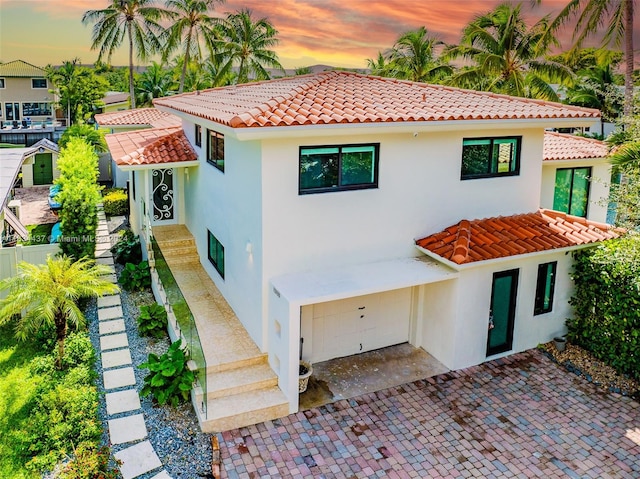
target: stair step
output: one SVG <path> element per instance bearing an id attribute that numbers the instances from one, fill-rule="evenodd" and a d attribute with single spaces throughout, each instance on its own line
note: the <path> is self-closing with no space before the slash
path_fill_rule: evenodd
<path id="1" fill-rule="evenodd" d="M 235 359 L 231 359 L 224 363 L 207 363 L 207 374 L 218 373 L 237 369 L 245 367 L 250 367 L 263 364 L 268 364 L 268 357 L 267 353 L 260 353 L 249 356 L 239 356 Z"/>
<path id="2" fill-rule="evenodd" d="M 270 388 L 236 394 L 230 396 L 207 400 L 207 419 L 203 418 L 198 408 L 198 417 L 202 431 L 208 433 L 225 431 L 283 417 L 289 414 L 287 399 L 278 387 Z"/>
<path id="3" fill-rule="evenodd" d="M 164 256 L 165 261 L 170 265 L 175 264 L 198 263 L 200 262 L 200 257 L 196 254 L 181 254 L 183 255 L 168 256 Z"/>
<path id="4" fill-rule="evenodd" d="M 278 385 L 278 378 L 267 363 L 260 364 L 207 374 L 207 398 L 212 399 L 256 390 L 269 388 Z M 201 396 L 196 395 L 196 401 L 201 402 Z"/>
<path id="5" fill-rule="evenodd" d="M 159 241 L 158 245 L 162 250 L 167 249 L 192 248 L 196 248 L 195 238 L 186 238 L 184 239 L 180 239 L 168 241 Z"/>

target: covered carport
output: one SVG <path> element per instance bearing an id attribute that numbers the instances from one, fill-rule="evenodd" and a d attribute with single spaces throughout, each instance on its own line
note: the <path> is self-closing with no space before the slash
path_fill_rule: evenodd
<path id="1" fill-rule="evenodd" d="M 272 279 L 269 292 L 269 357 L 271 365 L 278 375 L 280 386 L 289 399 L 292 413 L 298 409 L 297 375 L 299 357 L 312 363 L 362 353 L 405 342 L 422 347 L 422 286 L 451 280 L 459 276 L 455 271 L 427 257 L 399 259 L 326 270 L 283 275 Z"/>

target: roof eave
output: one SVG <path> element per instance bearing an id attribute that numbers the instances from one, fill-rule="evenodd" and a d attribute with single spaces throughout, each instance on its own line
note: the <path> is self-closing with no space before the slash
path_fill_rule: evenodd
<path id="1" fill-rule="evenodd" d="M 456 131 L 461 129 L 494 130 L 498 127 L 503 128 L 546 128 L 589 125 L 594 118 L 557 118 L 555 119 L 502 119 L 454 120 L 407 122 L 383 122 L 320 124 L 287 126 L 267 127 L 228 128 L 239 141 L 281 138 L 304 137 L 334 135 L 353 135 L 355 131 L 366 133 L 370 132 L 381 133 L 407 133 L 412 135 L 416 134 L 433 132 Z"/>
<path id="2" fill-rule="evenodd" d="M 468 263 L 458 264 L 436 254 L 416 244 L 418 250 L 439 262 L 448 266 L 458 271 L 462 271 L 483 266 L 491 265 L 513 261 L 517 259 L 527 259 L 533 257 L 559 253 L 567 253 L 596 246 L 603 241 L 594 242 L 571 246 L 527 253 L 485 260 L 474 261 Z"/>
<path id="3" fill-rule="evenodd" d="M 543 160 L 543 167 L 561 166 L 574 165 L 577 163 L 583 164 L 592 165 L 603 163 L 607 163 L 610 159 L 607 157 L 593 157 L 589 158 L 583 158 L 561 159 L 547 159 Z"/>
<path id="4" fill-rule="evenodd" d="M 155 169 L 172 168 L 184 167 L 199 166 L 199 160 L 192 160 L 190 161 L 171 162 L 161 163 L 146 164 L 134 165 L 120 165 L 116 163 L 117 168 L 123 171 L 135 171 Z"/>

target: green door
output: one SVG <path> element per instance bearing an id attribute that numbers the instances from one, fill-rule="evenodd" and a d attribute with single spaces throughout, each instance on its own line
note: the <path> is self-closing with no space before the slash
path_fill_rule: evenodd
<path id="1" fill-rule="evenodd" d="M 34 185 L 42 185 L 51 184 L 53 181 L 52 154 L 50 153 L 46 153 L 42 154 L 36 154 L 33 166 L 33 179 Z"/>
<path id="2" fill-rule="evenodd" d="M 512 346 L 518 277 L 519 269 L 511 270 L 494 273 L 493 278 L 489 330 L 487 346 L 487 356 L 489 356 L 511 350 Z"/>

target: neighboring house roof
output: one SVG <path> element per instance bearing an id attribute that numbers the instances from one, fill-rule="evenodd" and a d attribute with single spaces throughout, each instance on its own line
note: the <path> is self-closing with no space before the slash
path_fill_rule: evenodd
<path id="1" fill-rule="evenodd" d="M 34 152 L 33 146 L 28 148 L 0 148 L 0 211 L 2 211 L 6 205 L 10 190 L 12 189 L 25 158 Z"/>
<path id="2" fill-rule="evenodd" d="M 607 145 L 603 141 L 572 135 L 553 132 L 549 131 L 545 131 L 544 136 L 543 159 L 545 161 L 578 159 L 603 158 L 607 156 L 609 152 Z"/>
<path id="3" fill-rule="evenodd" d="M 0 64 L 0 77 L 44 77 L 46 74 L 46 70 L 21 60 L 16 60 L 9 62 Z"/>
<path id="4" fill-rule="evenodd" d="M 107 92 L 102 100 L 105 105 L 110 105 L 114 104 L 127 102 L 129 98 L 129 93 L 115 92 Z"/>
<path id="5" fill-rule="evenodd" d="M 511 216 L 489 218 L 470 221 L 464 219 L 440 232 L 415 241 L 417 246 L 458 265 L 550 250 L 574 247 L 618 237 L 624 231 L 605 224 L 547 209 L 541 209 L 536 212 Z"/>
<path id="6" fill-rule="evenodd" d="M 153 104 L 214 121 L 235 128 L 350 123 L 417 122 L 473 120 L 600 118 L 599 110 L 583 108 L 544 101 L 514 97 L 492 93 L 371 76 L 342 71 L 331 71 L 321 73 L 224 87 L 155 99 Z"/>
<path id="7" fill-rule="evenodd" d="M 108 113 L 96 114 L 95 119 L 98 124 L 103 127 L 114 126 L 126 127 L 131 126 L 163 128 L 174 127 L 178 127 L 182 125 L 181 119 L 175 115 L 158 110 L 154 108 L 142 108 Z"/>
<path id="8" fill-rule="evenodd" d="M 114 160 L 118 166 L 130 166 L 153 165 L 181 162 L 197 161 L 197 155 L 181 128 L 156 128 L 106 135 L 105 139 Z"/>

